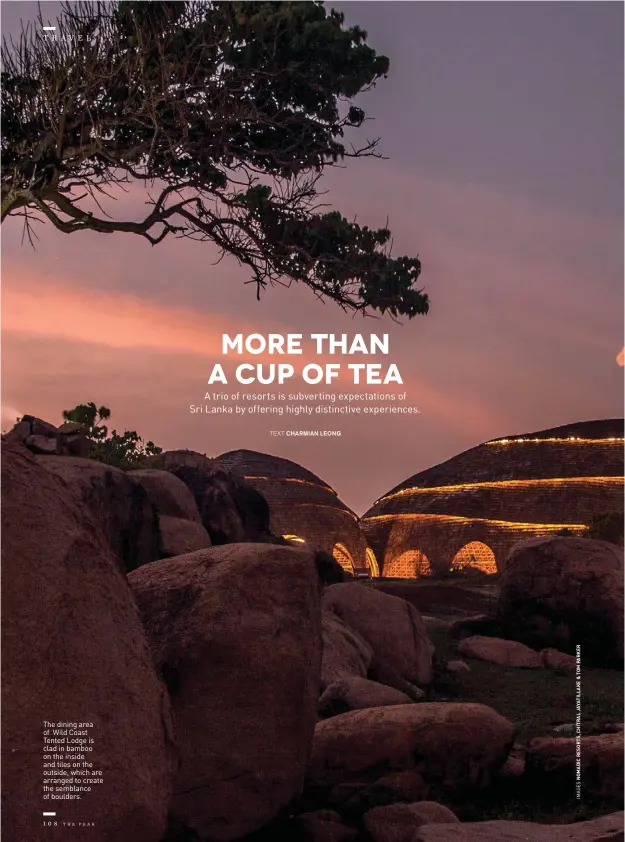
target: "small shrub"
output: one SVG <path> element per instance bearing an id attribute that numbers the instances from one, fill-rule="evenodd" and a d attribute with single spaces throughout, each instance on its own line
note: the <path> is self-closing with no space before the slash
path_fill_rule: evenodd
<path id="1" fill-rule="evenodd" d="M 144 442 L 137 432 L 127 430 L 120 434 L 114 429 L 110 434 L 107 426 L 101 422 L 110 420 L 111 410 L 104 406 L 97 407 L 95 403 L 91 402 L 63 412 L 64 420 L 80 423 L 85 427 L 90 447 L 90 458 L 125 470 L 140 467 L 145 463 L 146 458 L 162 453 L 162 448 L 158 447 L 151 441 Z"/>

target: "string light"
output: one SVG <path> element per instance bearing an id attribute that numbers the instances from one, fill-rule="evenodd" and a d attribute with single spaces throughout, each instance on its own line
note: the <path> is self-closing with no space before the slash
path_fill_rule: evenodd
<path id="1" fill-rule="evenodd" d="M 328 509 L 332 511 L 341 513 L 349 516 L 357 522 L 359 517 L 349 510 L 335 506 L 324 504 L 302 502 L 294 503 L 290 501 L 280 502 L 282 501 L 272 502 L 271 503 L 271 507 L 276 507 L 285 508 L 283 507 L 294 508 L 309 507 L 323 509 Z"/>
<path id="2" fill-rule="evenodd" d="M 282 535 L 281 537 L 284 539 L 289 541 L 293 543 L 299 543 L 301 544 L 306 543 L 304 539 L 296 535 Z"/>
<path id="3" fill-rule="evenodd" d="M 363 523 L 368 523 L 373 521 L 390 520 L 396 519 L 401 520 L 435 520 L 459 523 L 471 523 L 476 522 L 515 530 L 535 532 L 539 530 L 550 531 L 565 529 L 585 531 L 590 528 L 584 524 L 568 524 L 562 523 L 558 524 L 513 522 L 486 518 L 449 515 L 406 513 L 398 514 L 375 515 L 363 518 Z"/>
<path id="4" fill-rule="evenodd" d="M 490 445 L 538 442 L 563 443 L 578 443 L 607 444 L 619 443 L 624 444 L 625 438 L 621 437 L 610 437 L 599 439 L 570 436 L 564 438 L 560 437 L 544 438 L 508 438 L 488 441 L 484 444 Z"/>
<path id="5" fill-rule="evenodd" d="M 524 488 L 534 486 L 545 486 L 563 484 L 585 484 L 604 485 L 609 484 L 622 485 L 625 479 L 619 475 L 614 477 L 581 477 L 538 479 L 491 481 L 429 487 L 413 487 L 397 491 L 380 498 L 376 503 L 381 503 L 399 496 L 433 493 L 450 493 L 463 490 L 475 490 L 485 488 Z"/>
<path id="6" fill-rule="evenodd" d="M 318 483 L 297 478 L 287 477 L 275 477 L 250 475 L 248 476 L 244 476 L 244 479 L 251 481 L 257 480 L 275 482 L 289 482 L 302 484 L 316 488 L 321 488 L 328 491 L 337 496 L 337 493 L 329 486 L 324 483 Z"/>

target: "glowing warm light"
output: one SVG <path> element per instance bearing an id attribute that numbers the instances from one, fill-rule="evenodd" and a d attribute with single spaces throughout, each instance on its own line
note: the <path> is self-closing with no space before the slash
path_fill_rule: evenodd
<path id="1" fill-rule="evenodd" d="M 365 552 L 366 560 L 366 567 L 370 570 L 372 577 L 379 577 L 380 575 L 379 567 L 374 552 L 371 548 L 367 547 Z"/>
<path id="2" fill-rule="evenodd" d="M 297 478 L 285 477 L 274 477 L 249 475 L 251 476 L 244 476 L 244 479 L 252 481 L 257 480 L 275 482 L 275 481 L 297 483 L 302 484 L 316 488 L 322 488 L 337 496 L 335 491 L 330 487 L 324 483 L 317 483 Z"/>
<path id="3" fill-rule="evenodd" d="M 476 568 L 487 574 L 492 574 L 497 573 L 497 567 L 494 552 L 485 544 L 479 541 L 475 541 L 467 544 L 457 552 L 452 561 L 452 569 L 462 569 L 467 567 Z"/>
<path id="4" fill-rule="evenodd" d="M 622 367 L 625 366 L 625 347 L 621 349 L 621 350 L 616 357 L 616 361 L 618 365 Z"/>
<path id="5" fill-rule="evenodd" d="M 307 507 L 322 509 L 328 509 L 334 512 L 338 512 L 350 516 L 356 521 L 358 521 L 358 517 L 354 513 L 347 509 L 332 505 L 304 502 L 293 503 L 292 501 L 279 502 L 271 502 L 271 507 L 287 507 L 291 509 Z"/>
<path id="6" fill-rule="evenodd" d="M 515 438 L 492 440 L 484 444 L 490 445 L 520 443 L 537 442 L 574 443 L 589 444 L 598 444 L 625 443 L 625 438 L 621 437 L 609 437 L 600 439 L 586 438 L 572 436 L 563 438 Z"/>
<path id="7" fill-rule="evenodd" d="M 539 530 L 550 531 L 565 529 L 585 531 L 589 529 L 589 525 L 581 524 L 558 524 L 536 523 L 514 522 L 484 518 L 449 515 L 405 513 L 397 514 L 375 515 L 363 519 L 363 522 L 386 520 L 434 520 L 459 523 L 482 523 L 515 530 L 535 532 Z"/>
<path id="8" fill-rule="evenodd" d="M 623 485 L 624 477 L 614 476 L 616 477 L 582 477 L 539 479 L 492 481 L 430 487 L 415 487 L 403 489 L 381 498 L 378 503 L 384 502 L 398 496 L 433 493 L 450 493 L 463 490 L 474 490 L 484 488 L 522 488 L 569 484 L 579 484 L 604 485 L 608 484 Z"/>
<path id="9" fill-rule="evenodd" d="M 338 542 L 333 548 L 332 553 L 334 557 L 345 571 L 354 574 L 354 563 L 351 555 L 345 546 Z"/>
<path id="10" fill-rule="evenodd" d="M 304 539 L 296 535 L 285 535 L 280 536 L 284 539 L 289 541 L 293 543 L 297 543 L 302 544 L 306 543 Z"/>
<path id="11" fill-rule="evenodd" d="M 425 554 L 418 550 L 410 550 L 403 553 L 399 556 L 384 564 L 383 569 L 383 576 L 387 578 L 405 578 L 412 579 L 430 575 L 431 569 L 429 560 Z"/>

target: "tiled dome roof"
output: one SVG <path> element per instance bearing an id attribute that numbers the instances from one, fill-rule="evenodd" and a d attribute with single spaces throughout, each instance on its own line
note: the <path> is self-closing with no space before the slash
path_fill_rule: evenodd
<path id="1" fill-rule="evenodd" d="M 408 552 L 436 553 L 440 567 L 452 560 L 459 542 L 468 540 L 488 543 L 499 560 L 513 540 L 570 528 L 576 534 L 583 534 L 593 516 L 623 508 L 623 419 L 609 419 L 576 423 L 531 433 L 513 435 L 491 440 L 468 450 L 442 463 L 412 476 L 382 496 L 362 518 L 363 530 L 379 558 L 386 564 Z"/>
<path id="2" fill-rule="evenodd" d="M 291 461 L 284 458 L 249 450 L 235 450 L 216 457 L 213 461 L 213 467 L 220 467 L 245 479 L 262 493 L 270 507 L 272 532 L 302 541 L 316 549 L 321 549 L 334 554 L 337 559 L 349 568 L 349 558 L 353 569 L 370 567 L 371 550 L 367 555 L 367 544 L 360 527 L 358 518 L 339 498 L 334 490 L 314 473 Z"/>

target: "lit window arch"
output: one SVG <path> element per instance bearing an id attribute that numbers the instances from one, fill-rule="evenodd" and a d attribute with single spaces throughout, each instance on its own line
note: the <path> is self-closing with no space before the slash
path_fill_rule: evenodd
<path id="1" fill-rule="evenodd" d="M 431 566 L 428 558 L 424 553 L 419 550 L 408 550 L 384 565 L 382 573 L 384 577 L 393 578 L 417 578 L 430 575 L 431 571 Z"/>
<path id="2" fill-rule="evenodd" d="M 332 555 L 345 571 L 354 575 L 354 566 L 353 559 L 347 548 L 342 543 L 338 543 L 333 546 Z"/>
<path id="3" fill-rule="evenodd" d="M 366 550 L 366 563 L 372 577 L 379 577 L 380 575 L 379 567 L 374 553 L 371 548 L 367 547 Z"/>
<path id="4" fill-rule="evenodd" d="M 470 567 L 480 570 L 485 573 L 493 574 L 498 572 L 494 553 L 488 545 L 478 541 L 474 541 L 465 545 L 457 552 L 452 561 L 452 569 L 458 570 Z"/>

